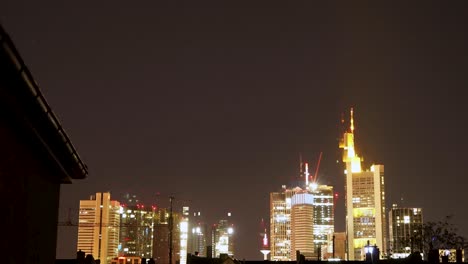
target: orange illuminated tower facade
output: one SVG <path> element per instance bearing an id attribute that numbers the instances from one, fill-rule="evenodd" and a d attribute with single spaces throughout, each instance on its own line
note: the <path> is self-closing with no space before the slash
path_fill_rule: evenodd
<path id="1" fill-rule="evenodd" d="M 350 126 L 348 131 L 344 132 L 343 137 L 340 143 L 339 147 L 343 149 L 343 161 L 346 168 L 344 172 L 346 179 L 345 187 L 346 191 L 345 203 L 346 207 L 346 224 L 347 246 L 347 258 L 350 260 L 359 260 L 363 259 L 363 247 L 369 243 L 372 245 L 377 245 L 380 250 L 381 254 L 386 252 L 386 242 L 387 238 L 386 233 L 385 201 L 384 178 L 384 165 L 373 164 L 369 169 L 365 170 L 361 167 L 362 158 L 356 154 L 354 136 L 354 124 L 353 109 L 351 109 L 350 116 Z"/>
<path id="2" fill-rule="evenodd" d="M 106 192 L 104 193 L 97 193 L 91 196 L 90 200 L 81 200 L 80 204 L 77 249 L 83 251 L 87 254 L 92 254 L 95 259 L 100 259 L 102 263 L 110 263 L 112 259 L 118 256 L 119 233 L 120 219 L 120 202 L 110 200 L 110 193 Z"/>

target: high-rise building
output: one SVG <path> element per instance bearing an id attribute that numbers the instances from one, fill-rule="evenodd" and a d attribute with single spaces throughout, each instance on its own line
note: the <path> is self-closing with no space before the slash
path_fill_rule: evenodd
<path id="1" fill-rule="evenodd" d="M 191 224 L 191 233 L 189 237 L 189 252 L 196 254 L 198 251 L 198 256 L 203 257 L 207 257 L 206 246 L 207 246 L 206 242 L 207 226 L 201 218 L 201 212 L 194 212 L 190 220 Z"/>
<path id="2" fill-rule="evenodd" d="M 296 260 L 296 251 L 299 251 L 307 259 L 315 258 L 315 250 L 313 230 L 314 213 L 313 202 L 313 195 L 307 189 L 302 191 L 299 191 L 294 194 L 291 199 L 291 246 L 290 259 Z"/>
<path id="3" fill-rule="evenodd" d="M 399 207 L 394 203 L 389 212 L 389 229 L 390 251 L 392 258 L 403 258 L 408 256 L 411 252 L 416 251 L 422 252 L 423 248 L 421 243 L 423 220 L 422 208 L 415 208 Z"/>
<path id="4" fill-rule="evenodd" d="M 119 213 L 120 211 L 120 206 L 119 202 L 110 200 L 110 193 L 106 192 L 107 193 L 96 193 L 96 195 L 91 196 L 89 200 L 81 200 L 80 204 L 77 249 L 83 251 L 87 254 L 92 254 L 95 259 L 100 259 L 102 263 L 110 263 L 112 259 L 118 256 L 119 231 L 120 219 Z"/>
<path id="5" fill-rule="evenodd" d="M 155 217 L 154 229 L 153 238 L 153 257 L 157 263 L 169 263 L 169 228 L 168 223 L 169 213 L 164 208 L 160 208 L 162 209 L 157 210 Z"/>
<path id="6" fill-rule="evenodd" d="M 153 257 L 157 263 L 166 263 L 175 264 L 180 258 L 180 221 L 181 217 L 179 213 L 173 212 L 172 215 L 172 229 L 171 231 L 170 218 L 170 212 L 164 208 L 159 208 L 155 213 L 155 220 L 153 238 Z M 169 253 L 172 246 L 172 263 L 170 263 L 169 258 Z M 172 243 L 170 243 L 170 238 L 172 235 Z"/>
<path id="7" fill-rule="evenodd" d="M 350 129 L 344 133 L 341 141 L 339 147 L 343 149 L 343 161 L 346 166 L 345 172 L 346 178 L 345 190 L 346 192 L 346 222 L 347 244 L 347 258 L 350 260 L 359 260 L 363 259 L 362 250 L 369 242 L 372 245 L 377 245 L 382 253 L 386 253 L 386 225 L 385 202 L 384 179 L 384 165 L 372 165 L 369 170 L 362 170 L 361 165 L 362 158 L 358 156 L 355 150 L 353 109 L 351 109 Z"/>
<path id="8" fill-rule="evenodd" d="M 120 213 L 120 232 L 119 255 L 127 257 L 136 256 L 143 258 L 151 258 L 153 249 L 153 235 L 155 207 L 146 207 L 142 204 L 130 205 L 123 204 Z"/>
<path id="9" fill-rule="evenodd" d="M 326 185 L 319 185 L 314 182 L 307 182 L 303 189 L 297 187 L 289 190 L 284 184 L 281 191 L 270 193 L 270 245 L 271 255 L 269 259 L 279 261 L 288 261 L 296 259 L 296 250 L 298 250 L 307 258 L 317 258 L 320 251 L 322 257 L 326 255 L 324 250 L 331 250 L 331 247 L 323 247 L 329 244 L 328 236 L 334 232 L 334 204 L 333 187 Z M 308 197 L 306 204 L 300 204 L 304 200 L 299 199 L 299 195 Z M 292 214 L 293 200 L 296 206 L 294 213 L 294 220 Z M 307 165 L 305 175 L 308 176 Z M 294 237 L 294 246 L 293 243 L 293 235 Z M 292 226 L 294 221 L 294 229 Z"/>
<path id="10" fill-rule="evenodd" d="M 281 191 L 270 193 L 270 251 L 271 249 L 270 260 L 275 261 L 287 261 L 291 260 L 291 198 L 297 191 L 301 190 L 300 188 L 292 189 L 287 189 L 284 184 Z"/>
<path id="11" fill-rule="evenodd" d="M 319 185 L 313 182 L 310 187 L 313 198 L 313 238 L 315 249 L 321 248 L 322 246 L 326 246 L 330 243 L 328 237 L 334 233 L 334 195 L 332 186 L 324 185 Z M 326 252 L 327 253 L 331 253 L 331 247 L 327 247 L 327 252 L 321 249 L 322 259 Z"/>
<path id="12" fill-rule="evenodd" d="M 221 220 L 213 226 L 212 233 L 212 243 L 213 257 L 218 257 L 222 254 L 226 254 L 231 257 L 234 255 L 234 228 L 232 224 L 227 220 Z"/>
<path id="13" fill-rule="evenodd" d="M 186 264 L 187 262 L 188 244 L 189 224 L 189 207 L 183 207 L 182 216 L 180 220 L 179 230 L 180 234 L 180 254 L 179 252 L 180 259 L 179 263 L 182 264 Z"/>

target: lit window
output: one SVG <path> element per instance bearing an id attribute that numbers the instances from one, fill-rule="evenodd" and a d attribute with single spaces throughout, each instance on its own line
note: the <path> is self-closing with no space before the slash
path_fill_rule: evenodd
<path id="1" fill-rule="evenodd" d="M 410 222 L 410 217 L 408 216 L 404 216 L 404 222 L 405 224 L 409 224 Z"/>

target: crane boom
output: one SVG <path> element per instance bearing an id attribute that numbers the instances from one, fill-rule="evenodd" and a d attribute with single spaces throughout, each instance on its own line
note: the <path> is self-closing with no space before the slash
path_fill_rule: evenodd
<path id="1" fill-rule="evenodd" d="M 316 182 L 319 169 L 322 156 L 322 152 L 320 152 L 320 153 L 316 169 L 314 177 L 313 182 Z"/>

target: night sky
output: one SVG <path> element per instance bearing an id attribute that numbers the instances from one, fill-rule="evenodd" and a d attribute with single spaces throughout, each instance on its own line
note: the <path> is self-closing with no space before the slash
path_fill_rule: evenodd
<path id="1" fill-rule="evenodd" d="M 121 1 L 28 1 L 9 0 L 0 2 L 0 19 L 89 169 L 89 178 L 61 187 L 60 221 L 66 221 L 69 210 L 73 222 L 77 222 L 79 201 L 96 192 L 109 191 L 118 200 L 125 192 L 136 193 L 144 202 L 167 206 L 169 195 L 175 195 L 177 211 L 185 204 L 205 215 L 207 223 L 212 224 L 232 211 L 238 242 L 236 258 L 262 259 L 258 248 L 260 219 L 269 217 L 269 193 L 292 181 L 297 174 L 300 152 L 314 171 L 319 152 L 324 152 L 318 178 L 321 183 L 334 185 L 340 196 L 336 211 L 336 231 L 344 231 L 344 176 L 338 146 L 341 112 L 347 113 L 352 105 L 355 109 L 357 151 L 364 157 L 366 166 L 373 162 L 385 164 L 386 206 L 396 203 L 423 208 L 425 220 L 439 220 L 452 213 L 461 234 L 468 237 L 468 213 L 466 207 L 468 144 L 467 106 L 468 70 L 468 9 L 452 1 L 452 6 L 431 3 L 379 6 L 355 2 L 346 6 L 306 4 L 300 2 L 262 5 L 218 2 L 192 4 Z M 75 258 L 77 227 L 59 227 L 57 258 Z"/>

